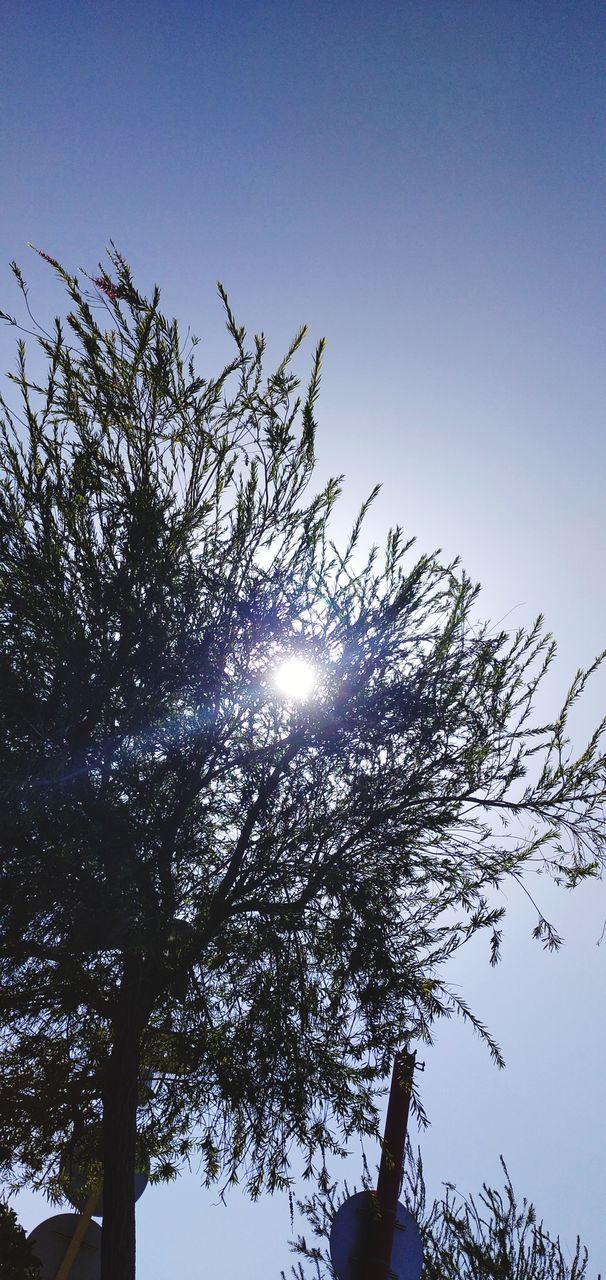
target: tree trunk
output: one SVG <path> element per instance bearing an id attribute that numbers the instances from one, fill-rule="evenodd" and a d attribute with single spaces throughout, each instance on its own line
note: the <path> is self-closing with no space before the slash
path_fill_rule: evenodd
<path id="1" fill-rule="evenodd" d="M 101 1280 L 135 1280 L 135 1179 L 141 1028 L 141 981 L 139 958 L 125 956 L 123 976 L 113 1030 L 113 1043 L 107 1068 L 103 1098 L 102 1148 L 103 1169 L 103 1212 Z"/>

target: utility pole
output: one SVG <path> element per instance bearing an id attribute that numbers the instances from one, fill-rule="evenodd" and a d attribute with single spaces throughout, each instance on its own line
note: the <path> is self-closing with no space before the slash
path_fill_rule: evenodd
<path id="1" fill-rule="evenodd" d="M 406 1147 L 407 1128 L 416 1062 L 415 1054 L 405 1049 L 396 1054 L 392 1074 L 377 1187 L 377 1191 L 363 1190 L 350 1196 L 341 1204 L 332 1221 L 330 1235 L 330 1257 L 338 1280 L 420 1280 L 423 1266 L 423 1244 L 418 1224 L 410 1210 L 399 1200 Z"/>
<path id="2" fill-rule="evenodd" d="M 415 1065 L 415 1054 L 403 1049 L 396 1054 L 393 1067 L 376 1194 L 376 1210 L 369 1224 L 367 1248 L 362 1280 L 388 1280 L 393 1246 L 397 1207 L 402 1178 L 410 1103 Z"/>

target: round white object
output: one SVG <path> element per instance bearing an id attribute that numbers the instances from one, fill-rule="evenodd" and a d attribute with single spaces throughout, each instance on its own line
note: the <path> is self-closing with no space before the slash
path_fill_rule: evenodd
<path id="1" fill-rule="evenodd" d="M 365 1242 L 372 1220 L 372 1208 L 373 1192 L 363 1191 L 348 1198 L 339 1208 L 333 1220 L 330 1235 L 330 1253 L 332 1264 L 339 1280 L 359 1280 L 365 1253 Z M 405 1206 L 398 1202 L 390 1265 L 390 1275 L 400 1280 L 419 1280 L 423 1263 L 423 1251 L 419 1228 L 413 1216 Z"/>
<path id="2" fill-rule="evenodd" d="M 28 1237 L 34 1254 L 41 1262 L 41 1280 L 54 1280 L 60 1265 L 64 1258 L 80 1219 L 79 1215 L 70 1213 L 57 1215 L 47 1219 L 32 1231 Z M 100 1280 L 101 1268 L 101 1228 L 98 1223 L 91 1221 L 70 1272 L 70 1280 Z"/>

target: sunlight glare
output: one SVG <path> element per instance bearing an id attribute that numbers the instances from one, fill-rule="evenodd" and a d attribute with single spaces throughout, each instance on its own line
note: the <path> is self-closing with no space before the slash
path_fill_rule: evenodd
<path id="1" fill-rule="evenodd" d="M 284 660 L 274 673 L 274 683 L 279 692 L 286 698 L 302 702 L 306 700 L 312 692 L 316 683 L 316 674 L 311 664 L 300 658 L 293 656 Z"/>

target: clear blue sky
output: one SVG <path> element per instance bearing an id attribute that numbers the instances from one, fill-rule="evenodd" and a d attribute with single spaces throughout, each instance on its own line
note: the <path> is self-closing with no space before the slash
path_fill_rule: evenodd
<path id="1" fill-rule="evenodd" d="M 242 322 L 268 333 L 276 351 L 303 320 L 328 342 L 320 417 L 320 470 L 348 473 L 343 525 L 376 480 L 385 481 L 369 527 L 374 537 L 399 520 L 427 551 L 441 545 L 484 584 L 484 615 L 522 624 L 542 608 L 561 642 L 561 659 L 550 689 L 555 700 L 573 671 L 606 643 L 604 596 L 604 386 L 606 170 L 604 160 L 606 13 L 599 0 L 415 0 L 182 3 L 70 0 L 57 4 L 5 0 L 0 19 L 1 152 L 0 306 L 14 303 L 7 265 L 15 257 L 24 266 L 40 316 L 57 304 L 48 273 L 25 247 L 31 240 L 72 266 L 93 268 L 112 237 L 144 282 L 161 281 L 166 305 L 202 336 L 201 357 L 213 371 L 225 345 L 213 282 L 223 279 Z M 433 1124 L 424 1148 L 431 1185 L 450 1178 L 467 1190 L 498 1174 L 498 1154 L 503 1151 L 519 1190 L 534 1198 L 550 1226 L 571 1243 L 578 1229 L 592 1251 L 595 1272 L 606 1264 L 603 1065 L 606 946 L 596 947 L 606 914 L 604 887 L 559 897 L 541 882 L 535 890 L 568 940 L 564 953 L 551 958 L 527 941 L 534 922 L 529 903 L 511 890 L 505 962 L 493 973 L 482 947 L 456 959 L 451 975 L 503 1045 L 509 1068 L 500 1075 L 465 1027 L 444 1026 L 426 1057 L 425 1099 Z M 249 1207 L 236 1197 L 224 1209 L 189 1177 L 170 1189 L 147 1189 L 139 1208 L 139 1280 L 205 1275 L 264 1280 L 287 1264 L 288 1210 L 282 1201 Z M 603 680 L 578 719 L 579 734 L 606 706 Z M 52 1211 L 26 1197 L 19 1205 L 28 1228 Z M 2 334 L 3 369 L 13 358 Z"/>

